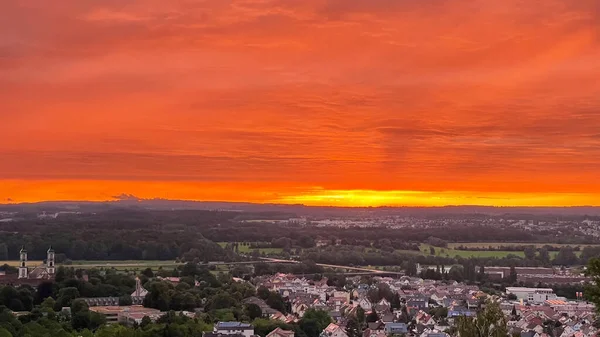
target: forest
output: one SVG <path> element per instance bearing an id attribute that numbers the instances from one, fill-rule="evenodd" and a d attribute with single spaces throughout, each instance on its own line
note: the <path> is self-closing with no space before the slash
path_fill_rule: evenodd
<path id="1" fill-rule="evenodd" d="M 56 218 L 39 218 L 31 213 L 0 225 L 0 260 L 17 260 L 20 247 L 26 247 L 31 261 L 45 259 L 47 247 L 52 246 L 57 253 L 57 264 L 73 260 L 135 260 L 234 261 L 244 258 L 233 249 L 228 249 L 216 242 L 232 243 L 231 247 L 238 247 L 238 243 L 250 244 L 252 249 L 263 247 L 275 247 L 283 249 L 284 255 L 321 263 L 332 263 L 348 265 L 398 265 L 400 261 L 414 259 L 423 264 L 449 264 L 459 262 L 455 256 L 411 256 L 410 252 L 418 252 L 421 242 L 443 248 L 450 242 L 500 242 L 543 243 L 544 236 L 514 228 L 498 228 L 487 226 L 461 224 L 446 227 L 399 229 L 380 227 L 375 230 L 368 228 L 332 228 L 282 223 L 270 223 L 258 221 L 243 221 L 252 218 L 282 217 L 282 213 L 263 212 L 255 214 L 244 212 L 196 210 L 149 210 L 137 208 L 106 207 L 87 213 L 72 213 L 61 215 Z M 546 251 L 554 247 L 534 249 L 533 255 L 480 259 L 485 264 L 528 266 L 569 265 L 583 263 L 599 252 L 595 248 L 581 249 L 576 255 L 567 248 L 562 249 L 553 259 L 546 258 Z M 331 248 L 316 248 L 317 239 L 342 245 Z"/>

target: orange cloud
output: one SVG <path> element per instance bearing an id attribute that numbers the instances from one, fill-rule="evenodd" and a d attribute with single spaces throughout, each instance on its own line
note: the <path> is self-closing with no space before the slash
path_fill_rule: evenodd
<path id="1" fill-rule="evenodd" d="M 72 1 L 50 5 L 36 0 L 1 3 L 3 36 L 0 47 L 0 200 L 86 199 L 104 200 L 120 193 L 201 200 L 269 201 L 335 204 L 413 204 L 480 203 L 557 205 L 592 204 L 600 190 L 596 172 L 600 166 L 600 73 L 599 4 L 593 0 L 550 0 L 535 4 L 520 0 L 492 2 L 377 0 L 325 0 L 139 1 Z M 406 196 L 405 191 L 419 191 L 426 194 Z M 158 188 L 143 188 L 154 182 Z"/>

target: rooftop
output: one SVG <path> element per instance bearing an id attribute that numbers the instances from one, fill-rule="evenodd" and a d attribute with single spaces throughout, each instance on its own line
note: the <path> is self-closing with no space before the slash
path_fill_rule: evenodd
<path id="1" fill-rule="evenodd" d="M 251 324 L 238 322 L 218 322 L 216 328 L 217 329 L 219 330 L 224 329 L 249 329 L 253 328 Z"/>

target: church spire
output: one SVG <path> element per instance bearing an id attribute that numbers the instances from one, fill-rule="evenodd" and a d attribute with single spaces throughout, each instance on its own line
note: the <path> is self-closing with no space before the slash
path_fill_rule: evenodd
<path id="1" fill-rule="evenodd" d="M 21 279 L 28 278 L 27 257 L 27 252 L 24 247 L 23 245 L 20 251 L 20 261 L 18 278 Z"/>

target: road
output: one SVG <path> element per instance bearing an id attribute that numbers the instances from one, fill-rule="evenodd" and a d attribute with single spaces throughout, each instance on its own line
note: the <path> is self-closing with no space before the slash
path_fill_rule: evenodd
<path id="1" fill-rule="evenodd" d="M 383 274 L 404 275 L 403 273 L 397 272 L 392 272 L 373 269 L 360 267 L 345 266 L 341 265 L 326 264 L 316 263 L 317 267 L 318 266 L 329 268 L 343 269 L 350 270 L 354 271 L 367 272 L 375 274 Z M 299 261 L 293 260 L 286 260 L 270 258 L 260 258 L 261 260 L 270 262 L 275 263 L 300 263 Z"/>
<path id="2" fill-rule="evenodd" d="M 155 263 L 122 263 L 106 262 L 94 263 L 90 261 L 90 263 L 80 264 L 73 264 L 72 267 L 88 268 L 97 267 L 125 267 L 129 268 L 142 267 L 156 267 L 157 265 L 168 266 L 172 266 L 183 265 L 179 263 L 168 261 L 162 261 L 159 263 L 153 262 Z M 378 270 L 369 268 L 339 265 L 316 263 L 316 265 L 324 268 L 343 269 L 350 271 L 371 273 L 372 274 L 398 275 L 399 276 L 404 274 L 400 272 L 394 272 Z M 260 257 L 259 260 L 253 261 L 227 262 L 209 262 L 205 265 L 235 265 L 254 264 L 263 262 L 264 263 L 278 263 L 297 264 L 301 261 Z"/>

